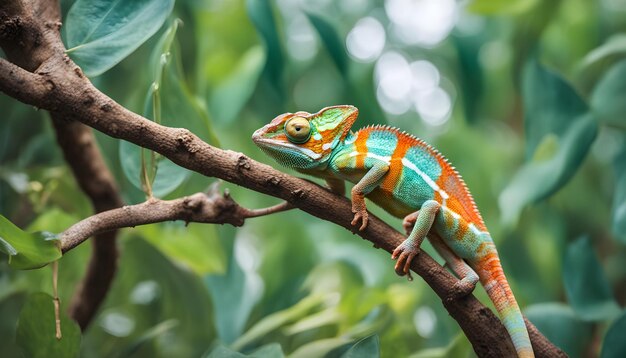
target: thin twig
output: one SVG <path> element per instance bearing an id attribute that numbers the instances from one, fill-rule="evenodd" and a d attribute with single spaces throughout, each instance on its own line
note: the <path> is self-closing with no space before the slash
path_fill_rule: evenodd
<path id="1" fill-rule="evenodd" d="M 55 325 L 56 339 L 59 340 L 62 338 L 61 326 L 60 315 L 60 300 L 58 294 L 58 261 L 54 261 L 52 267 L 52 273 L 53 273 L 52 277 L 53 297 L 54 307 Z"/>

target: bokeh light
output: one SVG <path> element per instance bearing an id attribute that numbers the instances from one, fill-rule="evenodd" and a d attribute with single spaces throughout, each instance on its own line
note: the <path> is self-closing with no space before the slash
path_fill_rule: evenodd
<path id="1" fill-rule="evenodd" d="M 363 62 L 371 62 L 377 59 L 381 53 L 385 45 L 386 39 L 385 31 L 382 24 L 376 19 L 372 17 L 365 17 L 357 22 L 353 29 L 347 34 L 346 45 L 349 54 L 357 60 Z"/>

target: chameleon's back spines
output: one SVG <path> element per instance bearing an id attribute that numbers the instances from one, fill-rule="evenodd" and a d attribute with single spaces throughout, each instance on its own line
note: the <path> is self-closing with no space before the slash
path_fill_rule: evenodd
<path id="1" fill-rule="evenodd" d="M 436 149 L 428 143 L 412 134 L 398 128 L 392 126 L 381 124 L 372 124 L 359 129 L 355 134 L 360 132 L 381 131 L 391 132 L 395 134 L 399 141 L 408 140 L 411 146 L 417 146 L 423 148 L 435 158 L 437 159 L 443 171 L 447 171 L 447 175 L 453 177 L 453 182 L 459 188 L 450 188 L 446 183 L 442 183 L 443 189 L 447 191 L 453 190 L 455 191 L 460 190 L 460 192 L 455 192 L 455 198 L 461 198 L 460 202 L 465 212 L 477 221 L 474 224 L 486 230 L 484 222 L 476 204 L 464 180 L 454 166 Z"/>

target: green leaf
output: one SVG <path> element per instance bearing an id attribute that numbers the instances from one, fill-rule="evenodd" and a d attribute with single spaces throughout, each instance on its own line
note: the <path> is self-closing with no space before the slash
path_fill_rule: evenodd
<path id="1" fill-rule="evenodd" d="M 143 191 L 148 195 L 152 193 L 155 197 L 163 197 L 175 190 L 191 175 L 190 171 L 177 165 L 160 155 L 125 141 L 120 141 L 119 153 L 121 166 L 126 177 L 135 187 Z M 162 95 L 164 82 L 169 79 L 168 74 L 172 65 L 172 48 L 180 20 L 175 20 L 168 28 L 160 38 L 151 55 L 150 65 L 154 80 L 147 93 L 144 105 L 144 116 L 161 124 L 162 112 L 162 106 L 167 106 L 172 99 L 171 97 Z"/>
<path id="2" fill-rule="evenodd" d="M 316 340 L 309 343 L 303 345 L 290 354 L 290 358 L 324 357 L 331 352 L 351 342 L 350 338 L 344 337 L 338 337 L 334 338 L 329 338 Z"/>
<path id="3" fill-rule="evenodd" d="M 122 351 L 117 357 L 133 357 L 142 346 L 158 337 L 163 335 L 177 326 L 178 326 L 178 321 L 171 319 L 162 322 L 147 330 L 140 336 Z"/>
<path id="4" fill-rule="evenodd" d="M 249 344 L 261 339 L 269 333 L 308 314 L 313 308 L 319 305 L 323 302 L 323 297 L 318 295 L 310 295 L 291 307 L 285 309 L 271 314 L 260 320 L 234 342 L 230 345 L 235 349 L 239 350 L 244 348 Z"/>
<path id="5" fill-rule="evenodd" d="M 597 134 L 598 128 L 597 121 L 587 110 L 587 106 L 570 85 L 555 73 L 543 68 L 534 57 L 529 62 L 524 70 L 523 87 L 525 118 L 526 148 L 527 163 L 523 165 L 500 195 L 499 203 L 504 223 L 514 223 L 525 205 L 537 202 L 553 194 L 569 181 L 584 160 Z"/>
<path id="6" fill-rule="evenodd" d="M 380 357 L 380 340 L 378 335 L 371 335 L 360 340 L 356 343 L 347 351 L 340 357 L 344 358 L 374 357 Z"/>
<path id="7" fill-rule="evenodd" d="M 348 67 L 349 61 L 343 40 L 339 36 L 332 25 L 327 20 L 320 16 L 310 13 L 306 13 L 309 20 L 318 33 L 322 42 L 329 53 L 333 61 L 343 76 L 346 77 L 348 73 Z"/>
<path id="8" fill-rule="evenodd" d="M 77 0 L 69 11 L 65 20 L 66 40 L 67 51 L 75 62 L 80 66 L 85 74 L 90 77 L 100 75 L 124 59 L 155 33 L 162 25 L 171 12 L 174 4 L 174 0 L 140 0 L 132 1 L 110 0 Z"/>
<path id="9" fill-rule="evenodd" d="M 155 178 L 152 184 L 152 192 L 155 197 L 163 197 L 170 193 L 181 185 L 188 178 L 191 173 L 186 169 L 175 164 L 166 158 L 158 155 L 157 162 L 157 168 Z M 141 156 L 141 152 L 142 148 L 125 141 L 120 141 L 119 150 L 120 164 L 127 179 L 139 190 L 143 190 L 141 170 L 142 165 Z"/>
<path id="10" fill-rule="evenodd" d="M 60 258 L 62 255 L 56 236 L 45 232 L 40 232 L 30 233 L 23 231 L 3 216 L 0 214 L 0 251 L 9 256 L 9 265 L 16 269 L 32 269 L 41 267 Z"/>
<path id="11" fill-rule="evenodd" d="M 607 123 L 617 124 L 626 130 L 626 60 L 622 60 L 609 69 L 597 85 L 594 90 L 591 97 L 591 105 L 593 113 L 598 119 Z"/>
<path id="12" fill-rule="evenodd" d="M 509 184 L 502 192 L 499 198 L 499 206 L 502 213 L 502 220 L 506 223 L 512 223 L 516 221 L 521 211 L 526 205 L 537 202 L 551 195 L 557 191 L 570 180 L 577 170 L 586 156 L 597 134 L 598 128 L 596 121 L 591 115 L 587 114 L 573 120 L 570 127 L 558 140 L 556 152 L 549 160 L 534 160 L 526 163 L 515 175 Z M 556 143 L 548 143 L 556 140 L 555 136 L 549 135 L 545 137 L 548 144 L 538 146 L 544 151 L 548 145 L 553 147 Z"/>
<path id="13" fill-rule="evenodd" d="M 284 54 L 281 46 L 271 5 L 268 0 L 246 0 L 246 5 L 249 16 L 264 41 L 266 49 L 266 62 L 265 69 L 273 86 L 277 89 L 279 93 L 283 93 L 282 86 L 282 74 L 284 67 Z"/>
<path id="14" fill-rule="evenodd" d="M 261 297 L 263 288 L 263 282 L 259 275 L 254 272 L 243 270 L 234 252 L 229 264 L 228 271 L 222 275 L 210 275 L 205 278 L 215 309 L 215 321 L 219 337 L 223 342 L 232 343 L 240 336 L 243 331 L 253 307 L 258 302 Z M 240 237 L 235 244 L 237 250 L 237 246 L 243 246 L 244 239 Z"/>
<path id="15" fill-rule="evenodd" d="M 272 343 L 261 347 L 248 355 L 237 352 L 223 345 L 219 345 L 210 351 L 210 353 L 203 356 L 206 358 L 283 358 L 284 354 L 281 346 L 277 343 Z"/>
<path id="16" fill-rule="evenodd" d="M 211 225 L 195 224 L 186 225 L 182 222 L 167 222 L 159 224 L 145 225 L 137 228 L 140 235 L 157 248 L 170 259 L 180 265 L 187 268 L 201 276 L 211 273 L 224 272 L 226 269 L 226 259 L 224 250 L 217 234 L 215 226 Z"/>
<path id="17" fill-rule="evenodd" d="M 210 108 L 215 118 L 224 122 L 229 122 L 233 121 L 253 94 L 255 89 L 265 61 L 265 52 L 258 46 L 253 47 L 244 54 L 231 75 L 223 82 L 216 87 L 213 94 L 210 99 Z"/>
<path id="18" fill-rule="evenodd" d="M 77 357 L 79 353 L 81 338 L 81 334 L 80 329 L 76 323 L 68 318 L 63 309 L 60 310 L 61 330 L 62 338 L 57 340 L 55 334 L 55 322 L 53 298 L 49 295 L 44 293 L 33 293 L 24 304 L 20 313 L 17 328 L 16 341 L 27 357 Z"/>
<path id="19" fill-rule="evenodd" d="M 483 14 L 518 14 L 523 13 L 531 9 L 537 2 L 537 0 L 515 0 L 511 1 L 503 0 L 474 0 L 469 4 L 468 9 L 472 12 Z"/>
<path id="20" fill-rule="evenodd" d="M 410 358 L 440 358 L 455 357 L 459 358 L 464 357 L 470 357 L 474 356 L 472 348 L 469 342 L 463 334 L 459 334 L 445 347 L 424 349 L 410 356 Z"/>
<path id="21" fill-rule="evenodd" d="M 582 321 L 569 306 L 562 303 L 542 303 L 530 306 L 524 312 L 527 318 L 552 342 L 567 353 L 571 358 L 581 357 L 585 357 L 588 345 L 592 337 L 593 329 L 593 324 Z"/>
<path id="22" fill-rule="evenodd" d="M 586 86 L 589 83 L 595 83 L 598 77 L 608 68 L 610 68 L 611 64 L 623 57 L 626 53 L 626 34 L 620 33 L 612 36 L 604 43 L 598 47 L 587 53 L 578 66 L 578 71 L 582 78 L 581 80 Z"/>
<path id="23" fill-rule="evenodd" d="M 626 356 L 626 341 L 624 338 L 624 332 L 626 332 L 626 312 L 623 312 L 621 316 L 611 325 L 606 334 L 602 348 L 601 354 L 601 358 L 618 358 Z"/>
<path id="24" fill-rule="evenodd" d="M 564 260 L 564 283 L 566 295 L 573 309 L 582 320 L 589 321 L 599 321 L 613 318 L 619 314 L 620 310 L 615 300 L 609 283 L 595 254 L 590 240 L 586 237 L 582 237 L 568 245 Z"/>
<path id="25" fill-rule="evenodd" d="M 524 68 L 522 88 L 524 111 L 524 127 L 526 139 L 526 158 L 528 159 L 532 157 L 537 147 L 546 135 L 553 134 L 560 136 L 570 127 L 574 119 L 585 113 L 588 108 L 586 104 L 575 91 L 573 87 L 558 74 L 543 67 L 535 56 L 530 59 Z"/>
<path id="26" fill-rule="evenodd" d="M 615 192 L 613 200 L 612 219 L 612 230 L 616 238 L 626 245 L 626 137 L 622 141 L 622 147 L 621 151 L 614 160 L 615 176 L 616 177 Z"/>

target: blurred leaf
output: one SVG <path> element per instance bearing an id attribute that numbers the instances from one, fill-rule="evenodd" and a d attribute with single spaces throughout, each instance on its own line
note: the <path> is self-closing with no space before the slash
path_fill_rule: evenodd
<path id="1" fill-rule="evenodd" d="M 22 230 L 16 226 L 5 217 L 0 214 L 0 251 L 9 256 L 9 265 L 16 269 L 33 269 L 41 267 L 60 258 L 62 255 L 57 237 L 49 233 L 42 232 L 28 233 Z"/>
<path id="2" fill-rule="evenodd" d="M 591 115 L 587 114 L 575 119 L 568 130 L 558 139 L 558 149 L 552 158 L 545 160 L 535 160 L 528 162 L 521 167 L 501 194 L 498 200 L 503 222 L 511 224 L 516 221 L 521 211 L 526 205 L 537 202 L 551 195 L 567 183 L 577 170 L 586 156 L 597 134 L 597 123 Z M 546 139 L 554 142 L 554 136 L 548 135 Z"/>
<path id="3" fill-rule="evenodd" d="M 526 159 L 531 158 L 539 144 L 545 136 L 551 133 L 560 136 L 571 126 L 575 119 L 587 111 L 587 106 L 570 84 L 565 81 L 560 75 L 543 67 L 535 56 L 530 59 L 525 67 L 523 74 L 522 92 L 524 105 L 524 127 L 526 139 Z"/>
<path id="4" fill-rule="evenodd" d="M 596 86 L 592 94 L 591 101 L 592 110 L 599 120 L 609 123 L 618 125 L 626 130 L 626 59 L 611 67 Z"/>
<path id="5" fill-rule="evenodd" d="M 280 345 L 276 343 L 272 343 L 264 346 L 254 351 L 248 355 L 237 352 L 229 348 L 222 345 L 219 345 L 210 352 L 210 354 L 205 354 L 204 358 L 247 358 L 283 358 L 284 354 Z"/>
<path id="6" fill-rule="evenodd" d="M 120 353 L 118 357 L 130 357 L 134 356 L 141 347 L 141 346 L 157 337 L 162 335 L 176 327 L 178 324 L 177 320 L 171 319 L 162 322 L 147 330 L 138 338 L 134 341 Z"/>
<path id="7" fill-rule="evenodd" d="M 162 25 L 171 12 L 174 4 L 174 0 L 144 0 L 130 1 L 108 0 L 78 0 L 73 4 L 66 17 L 65 23 L 67 52 L 80 67 L 87 76 L 92 77 L 102 74 L 125 58 L 156 32 Z"/>
<path id="8" fill-rule="evenodd" d="M 416 353 L 410 356 L 410 358 L 442 358 L 453 357 L 457 358 L 466 357 L 472 357 L 474 354 L 471 346 L 469 342 L 465 336 L 461 333 L 456 336 L 446 347 L 440 348 L 432 348 L 423 350 Z"/>
<path id="9" fill-rule="evenodd" d="M 18 323 L 16 340 L 18 344 L 22 349 L 26 356 L 31 357 L 77 357 L 79 352 L 81 337 L 80 329 L 76 323 L 68 318 L 64 310 L 60 309 L 62 339 L 57 340 L 55 334 L 55 322 L 53 298 L 49 295 L 44 293 L 33 293 L 26 301 L 20 313 Z"/>
<path id="10" fill-rule="evenodd" d="M 306 315 L 316 306 L 320 305 L 323 301 L 323 296 L 312 295 L 306 297 L 296 304 L 288 308 L 271 314 L 263 318 L 249 329 L 234 342 L 230 345 L 235 349 L 240 350 L 244 348 L 248 345 L 262 338 L 271 332 Z"/>
<path id="11" fill-rule="evenodd" d="M 459 71 L 462 75 L 458 77 L 463 95 L 461 99 L 463 103 L 463 107 L 465 114 L 465 120 L 469 123 L 474 123 L 481 117 L 477 114 L 477 110 L 483 96 L 484 90 L 484 85 L 483 81 L 484 71 L 479 59 L 479 53 L 484 44 L 485 40 L 484 36 L 477 35 L 475 36 L 452 36 L 451 39 L 458 53 L 458 61 Z"/>
<path id="12" fill-rule="evenodd" d="M 474 0 L 469 4 L 468 9 L 469 11 L 482 14 L 519 14 L 527 11 L 537 3 L 537 0 L 515 0 L 511 1 L 503 0 Z"/>
<path id="13" fill-rule="evenodd" d="M 591 340 L 593 332 L 593 325 L 587 322 L 582 321 L 569 306 L 561 303 L 542 303 L 527 307 L 524 312 L 526 316 L 539 330 L 549 340 L 568 354 L 571 358 L 581 357 L 585 357 L 588 345 Z"/>
<path id="14" fill-rule="evenodd" d="M 626 356 L 626 341 L 624 338 L 624 332 L 626 332 L 626 312 L 623 312 L 621 316 L 616 320 L 613 323 L 609 328 L 605 336 L 601 353 L 601 358 L 617 358 Z"/>
<path id="15" fill-rule="evenodd" d="M 591 51 L 584 57 L 578 66 L 578 71 L 582 73 L 586 80 L 590 81 L 594 79 L 607 68 L 617 59 L 622 55 L 626 54 L 626 34 L 620 33 L 612 36 L 604 43 Z"/>
<path id="16" fill-rule="evenodd" d="M 175 164 L 168 159 L 158 155 L 157 161 L 158 165 L 155 178 L 152 184 L 152 192 L 155 197 L 163 197 L 170 193 L 181 185 L 190 175 L 190 171 Z M 121 167 L 127 179 L 139 190 L 143 190 L 141 176 L 141 152 L 142 148 L 126 141 L 120 141 L 119 148 L 119 156 Z"/>
<path id="17" fill-rule="evenodd" d="M 123 245 L 119 271 L 108 294 L 103 311 L 94 321 L 86 335 L 81 352 L 85 356 L 117 357 L 139 340 L 159 323 L 170 320 L 176 320 L 179 325 L 164 334 L 152 337 L 152 342 L 142 345 L 137 356 L 144 357 L 198 357 L 205 351 L 207 346 L 216 336 L 213 324 L 214 317 L 211 306 L 211 299 L 201 278 L 171 262 L 149 243 L 139 237 L 120 241 Z M 121 332 L 111 332 L 111 328 L 117 329 L 124 328 Z M 125 328 L 119 322 L 121 318 L 126 321 Z"/>
<path id="18" fill-rule="evenodd" d="M 246 0 L 246 5 L 249 16 L 264 41 L 266 48 L 266 62 L 265 69 L 269 76 L 270 80 L 279 93 L 283 93 L 282 73 L 284 68 L 284 56 L 277 30 L 272 8 L 268 0 Z"/>
<path id="19" fill-rule="evenodd" d="M 301 346 L 289 355 L 290 358 L 301 358 L 318 357 L 322 357 L 335 350 L 351 342 L 350 338 L 344 337 L 337 337 L 335 338 L 329 338 L 316 340 Z"/>
<path id="20" fill-rule="evenodd" d="M 287 335 L 293 335 L 324 326 L 335 324 L 339 323 L 342 316 L 334 306 L 321 311 L 310 314 L 284 329 L 284 333 Z"/>
<path id="21" fill-rule="evenodd" d="M 615 300 L 609 283 L 596 256 L 590 240 L 586 237 L 582 237 L 569 244 L 566 251 L 563 270 L 564 274 L 564 282 L 566 295 L 573 309 L 582 320 L 589 321 L 599 321 L 613 318 L 619 314 L 620 310 Z"/>
<path id="22" fill-rule="evenodd" d="M 587 106 L 571 87 L 559 75 L 543 68 L 534 57 L 529 61 L 524 72 L 523 90 L 525 114 L 526 151 L 527 162 L 515 175 L 499 197 L 499 203 L 504 223 L 511 223 L 516 221 L 523 207 L 548 197 L 570 180 L 586 156 L 597 134 L 597 122 L 591 114 L 585 114 Z"/>
<path id="23" fill-rule="evenodd" d="M 255 89 L 265 61 L 265 53 L 259 46 L 255 46 L 245 53 L 230 76 L 216 87 L 213 94 L 210 99 L 210 107 L 216 119 L 225 122 L 232 122 L 240 112 L 250 98 Z"/>
<path id="24" fill-rule="evenodd" d="M 215 321 L 219 337 L 223 342 L 230 343 L 234 342 L 242 333 L 247 322 L 251 311 L 254 305 L 260 300 L 263 283 L 261 279 L 256 273 L 243 270 L 234 254 L 231 258 L 227 272 L 222 275 L 210 275 L 205 278 L 215 309 Z M 240 237 L 237 241 L 241 241 Z"/>
<path id="25" fill-rule="evenodd" d="M 311 13 L 305 13 L 319 35 L 322 42 L 329 53 L 333 61 L 343 76 L 347 78 L 349 61 L 343 41 L 330 23 L 322 17 Z"/>
<path id="26" fill-rule="evenodd" d="M 378 335 L 371 335 L 360 340 L 356 343 L 347 351 L 340 357 L 344 358 L 349 358 L 372 357 L 380 357 L 380 340 Z"/>
<path id="27" fill-rule="evenodd" d="M 622 243 L 626 244 L 626 137 L 622 141 L 622 150 L 616 157 L 614 160 L 615 177 L 616 177 L 615 191 L 613 200 L 612 219 L 612 230 L 616 238 L 620 240 Z"/>
<path id="28" fill-rule="evenodd" d="M 226 260 L 225 253 L 215 229 L 213 225 L 194 224 L 186 225 L 182 222 L 166 222 L 161 224 L 145 225 L 137 228 L 141 235 L 149 242 L 172 260 L 188 268 L 200 276 L 210 273 L 225 272 Z"/>

